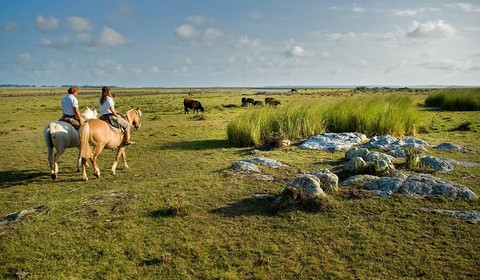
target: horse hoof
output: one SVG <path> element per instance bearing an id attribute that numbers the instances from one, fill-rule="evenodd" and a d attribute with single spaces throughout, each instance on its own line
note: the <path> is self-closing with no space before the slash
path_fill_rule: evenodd
<path id="1" fill-rule="evenodd" d="M 93 174 L 98 178 L 100 178 L 100 174 Z"/>
<path id="2" fill-rule="evenodd" d="M 51 174 L 51 178 L 52 180 L 56 180 L 58 176 L 55 174 Z"/>

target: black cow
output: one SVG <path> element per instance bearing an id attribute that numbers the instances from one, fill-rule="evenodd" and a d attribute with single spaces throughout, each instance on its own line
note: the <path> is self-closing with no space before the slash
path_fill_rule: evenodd
<path id="1" fill-rule="evenodd" d="M 241 102 L 242 106 L 241 104 L 242 107 L 247 107 L 248 106 L 247 99 L 246 97 L 242 97 Z"/>
<path id="2" fill-rule="evenodd" d="M 263 102 L 261 101 L 257 101 L 259 100 L 253 102 L 255 103 L 252 105 L 257 106 L 263 106 Z"/>
<path id="3" fill-rule="evenodd" d="M 276 107 L 277 106 L 281 104 L 280 101 L 271 97 L 267 97 L 266 99 L 265 97 L 265 104 L 268 105 Z"/>
<path id="4" fill-rule="evenodd" d="M 249 104 L 254 105 L 255 101 L 253 98 L 247 98 L 246 101 L 248 105 L 251 105 Z"/>
<path id="5" fill-rule="evenodd" d="M 196 112 L 197 114 L 199 110 L 204 113 L 204 109 L 199 101 L 191 99 L 184 99 L 184 112 L 185 114 L 189 113 L 189 109 L 193 109 L 194 114 Z"/>

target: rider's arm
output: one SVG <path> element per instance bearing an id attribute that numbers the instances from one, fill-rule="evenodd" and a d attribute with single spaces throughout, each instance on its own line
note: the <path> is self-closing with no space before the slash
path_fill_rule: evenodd
<path id="1" fill-rule="evenodd" d="M 80 125 L 83 124 L 83 119 L 79 110 L 78 107 L 74 107 L 75 116 L 76 116 L 80 123 Z"/>

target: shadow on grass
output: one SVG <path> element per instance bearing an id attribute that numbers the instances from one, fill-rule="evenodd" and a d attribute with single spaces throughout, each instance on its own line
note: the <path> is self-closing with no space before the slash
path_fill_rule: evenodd
<path id="1" fill-rule="evenodd" d="M 229 148 L 233 146 L 229 143 L 227 139 L 212 139 L 210 140 L 201 140 L 191 141 L 171 142 L 165 143 L 159 146 L 160 149 L 167 149 L 188 150 L 201 150 L 214 149 Z"/>
<path id="2" fill-rule="evenodd" d="M 40 172 L 36 170 L 18 170 L 14 171 L 0 171 L 0 189 L 20 185 L 25 185 L 36 181 L 40 181 L 39 179 L 45 180 L 47 178 L 51 180 L 46 172 Z"/>
<path id="3" fill-rule="evenodd" d="M 272 208 L 274 201 L 274 197 L 260 198 L 252 197 L 244 199 L 237 202 L 229 204 L 228 206 L 223 207 L 212 210 L 209 212 L 212 214 L 228 217 L 251 216 L 270 216 L 275 214 L 272 212 Z"/>

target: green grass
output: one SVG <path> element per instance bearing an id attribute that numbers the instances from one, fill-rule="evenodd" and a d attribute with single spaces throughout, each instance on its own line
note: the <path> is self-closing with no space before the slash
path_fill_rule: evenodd
<path id="1" fill-rule="evenodd" d="M 275 177 L 276 181 L 261 181 L 251 177 L 238 175 L 229 168 L 233 162 L 250 156 L 247 149 L 234 147 L 227 136 L 227 127 L 235 120 L 253 112 L 253 108 L 224 107 L 225 104 L 240 104 L 241 96 L 248 96 L 260 100 L 264 97 L 251 92 L 227 91 L 193 95 L 207 108 L 203 119 L 183 112 L 183 99 L 188 93 L 158 92 L 152 89 L 125 89 L 117 95 L 117 111 L 124 112 L 130 107 L 140 107 L 143 113 L 141 130 L 132 132 L 132 138 L 137 144 L 126 149 L 130 170 L 119 164 L 116 176 L 108 173 L 116 152 L 104 149 L 98 160 L 102 173 L 102 178 L 95 178 L 91 167 L 87 169 L 90 180 L 84 183 L 75 168 L 76 150 L 71 148 L 60 158 L 59 180 L 54 182 L 50 178 L 42 132 L 43 125 L 60 117 L 60 102 L 64 90 L 51 95 L 20 91 L 0 96 L 0 216 L 45 204 L 45 211 L 28 216 L 22 220 L 0 226 L 0 279 L 313 279 L 472 279 L 479 278 L 480 254 L 478 247 L 480 232 L 478 226 L 444 216 L 419 211 L 423 207 L 459 210 L 480 209 L 480 201 L 457 201 L 440 197 L 418 199 L 397 195 L 386 198 L 378 198 L 363 190 L 341 187 L 339 192 L 328 197 L 335 207 L 323 212 L 308 212 L 300 209 L 271 214 L 271 201 L 252 198 L 255 193 L 279 195 L 289 180 L 299 173 L 334 167 L 345 154 L 338 152 L 306 151 L 292 148 L 263 151 L 261 156 L 282 161 L 289 165 L 283 169 L 263 169 Z M 437 129 L 418 136 L 433 145 L 448 141 L 479 150 L 478 134 L 480 123 L 479 112 L 451 112 L 426 110 L 411 106 L 418 115 L 418 126 L 429 126 L 434 118 Z M 300 125 L 296 120 L 313 118 L 317 113 L 304 109 L 303 104 L 321 104 L 325 110 L 342 100 L 363 100 L 369 94 L 357 94 L 348 89 L 310 89 L 291 95 L 273 95 L 286 106 L 274 112 L 292 108 L 277 124 L 283 131 L 288 128 L 302 135 L 318 129 L 309 123 Z M 460 166 L 451 173 L 434 175 L 465 185 L 480 195 L 480 168 Z M 429 150 L 430 155 L 479 162 L 479 155 Z M 98 104 L 99 90 L 83 95 L 80 89 L 79 101 L 81 108 Z M 406 94 L 417 104 L 423 103 L 430 91 L 421 91 Z M 451 130 L 468 121 L 470 130 Z M 383 91 L 377 97 L 386 98 L 391 94 Z"/>
<path id="2" fill-rule="evenodd" d="M 430 95 L 426 98 L 425 102 L 425 106 L 428 107 L 441 108 L 439 109 L 450 111 L 476 111 L 480 110 L 480 88 L 465 88 L 463 89 L 444 89 Z"/>
<path id="3" fill-rule="evenodd" d="M 280 137 L 284 139 L 297 140 L 326 132 L 359 132 L 369 135 L 385 135 L 389 134 L 394 136 L 415 135 L 418 121 L 418 114 L 415 110 L 412 98 L 408 96 L 393 95 L 386 97 L 373 97 L 369 96 L 352 99 L 345 99 L 327 107 L 321 102 L 296 102 L 283 108 L 276 108 L 266 107 L 248 112 L 241 116 L 231 121 L 227 127 L 228 138 L 232 145 L 240 147 L 259 146 L 271 142 L 273 137 Z"/>

